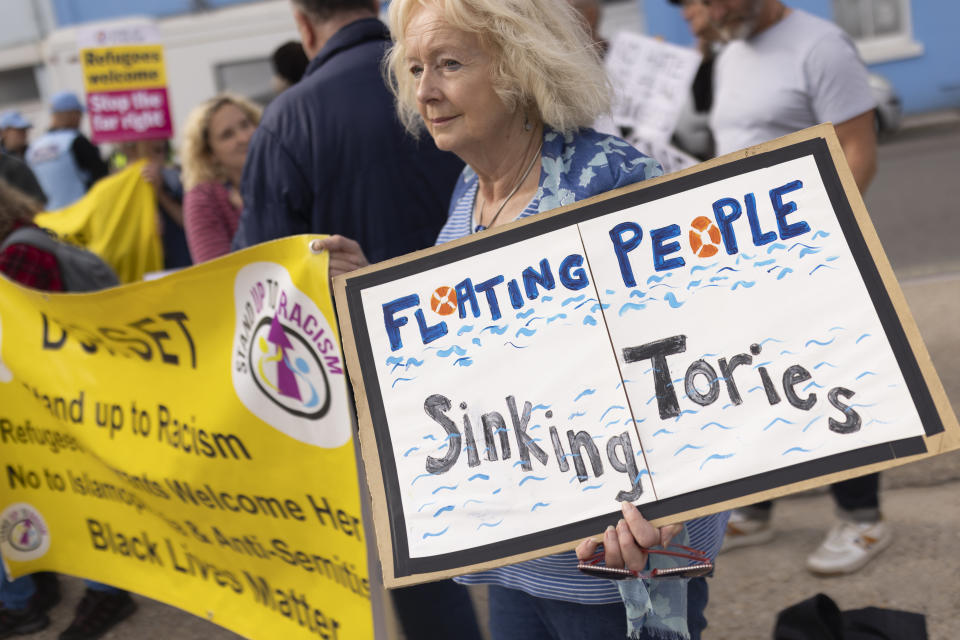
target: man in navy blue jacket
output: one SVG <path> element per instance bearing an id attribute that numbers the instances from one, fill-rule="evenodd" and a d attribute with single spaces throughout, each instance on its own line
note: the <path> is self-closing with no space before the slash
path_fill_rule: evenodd
<path id="1" fill-rule="evenodd" d="M 234 243 L 234 249 L 298 233 L 338 234 L 357 241 L 371 263 L 432 246 L 445 220 L 451 192 L 463 165 L 454 155 L 438 150 L 427 135 L 417 141 L 407 134 L 395 116 L 393 98 L 381 76 L 380 63 L 390 42 L 388 30 L 377 17 L 375 0 L 293 0 L 293 10 L 305 51 L 311 61 L 301 81 L 277 97 L 267 110 L 252 140 L 243 175 L 242 193 L 244 209 Z"/>

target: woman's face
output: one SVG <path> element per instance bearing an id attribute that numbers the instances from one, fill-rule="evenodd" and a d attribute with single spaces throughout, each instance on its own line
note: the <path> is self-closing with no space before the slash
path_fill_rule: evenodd
<path id="1" fill-rule="evenodd" d="M 214 112 L 210 120 L 209 129 L 209 144 L 214 158 L 224 169 L 228 174 L 242 171 L 246 157 L 249 143 L 255 129 L 254 125 L 242 109 L 232 103 L 228 103 L 223 105 Z"/>
<path id="2" fill-rule="evenodd" d="M 413 76 L 418 110 L 438 148 L 454 152 L 468 162 L 498 137 L 503 137 L 509 132 L 509 125 L 517 116 L 509 111 L 494 90 L 492 82 L 492 57 L 483 49 L 477 36 L 451 27 L 444 19 L 439 9 L 431 5 L 420 7 L 409 22 L 404 41 L 407 53 L 405 71 Z"/>

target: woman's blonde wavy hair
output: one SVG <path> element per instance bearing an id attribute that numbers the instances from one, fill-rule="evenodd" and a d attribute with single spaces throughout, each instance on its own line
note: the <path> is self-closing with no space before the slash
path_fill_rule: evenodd
<path id="1" fill-rule="evenodd" d="M 430 5 L 438 7 L 451 27 L 477 34 L 483 47 L 494 58 L 492 80 L 494 89 L 509 110 L 533 110 L 545 124 L 564 133 L 592 124 L 598 116 L 610 110 L 610 86 L 596 46 L 592 43 L 583 19 L 567 0 L 392 0 L 387 18 L 394 43 L 385 62 L 385 76 L 395 95 L 399 118 L 408 131 L 416 136 L 424 125 L 417 109 L 415 80 L 406 67 L 405 31 L 419 7 Z"/>
<path id="2" fill-rule="evenodd" d="M 209 141 L 209 130 L 211 118 L 216 111 L 228 104 L 234 105 L 246 114 L 255 127 L 259 124 L 262 110 L 259 106 L 243 97 L 229 93 L 222 93 L 196 106 L 188 116 L 184 129 L 181 161 L 184 187 L 187 191 L 200 183 L 225 180 L 226 176 L 216 162 Z"/>

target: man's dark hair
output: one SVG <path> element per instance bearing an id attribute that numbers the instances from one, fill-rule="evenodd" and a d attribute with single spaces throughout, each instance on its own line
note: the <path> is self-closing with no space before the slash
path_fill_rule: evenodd
<path id="1" fill-rule="evenodd" d="M 368 9 L 376 13 L 377 11 L 377 4 L 376 0 L 293 0 L 296 5 L 314 18 L 320 20 L 325 20 L 338 13 L 346 11 L 352 11 L 360 9 Z"/>
<path id="2" fill-rule="evenodd" d="M 273 53 L 271 59 L 274 73 L 282 78 L 291 85 L 296 84 L 302 77 L 308 65 L 309 61 L 300 42 L 296 41 L 290 41 L 278 47 Z"/>

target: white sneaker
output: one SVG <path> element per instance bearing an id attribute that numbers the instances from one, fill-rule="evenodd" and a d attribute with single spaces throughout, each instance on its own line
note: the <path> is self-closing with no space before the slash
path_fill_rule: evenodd
<path id="1" fill-rule="evenodd" d="M 881 521 L 874 523 L 859 523 L 843 521 L 832 528 L 819 548 L 807 558 L 806 567 L 815 574 L 830 575 L 853 573 L 864 566 L 890 544 L 893 538 L 892 532 L 885 522 Z"/>
<path id="2" fill-rule="evenodd" d="M 769 543 L 775 534 L 769 519 L 764 520 L 746 517 L 740 510 L 733 510 L 727 524 L 725 536 L 720 553 L 737 548 Z"/>

